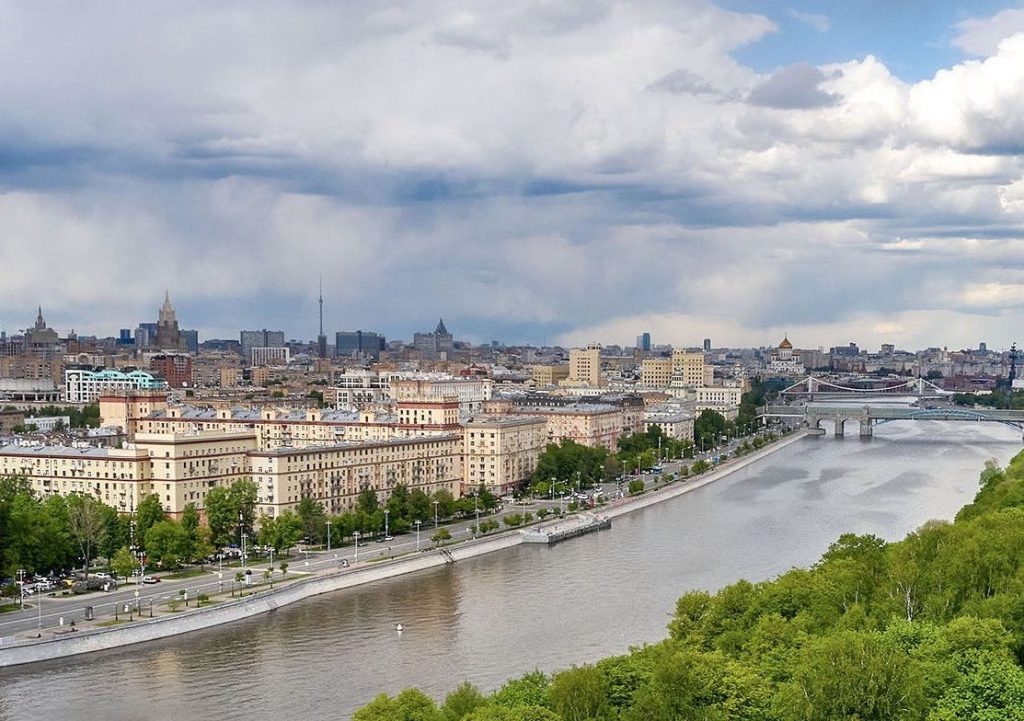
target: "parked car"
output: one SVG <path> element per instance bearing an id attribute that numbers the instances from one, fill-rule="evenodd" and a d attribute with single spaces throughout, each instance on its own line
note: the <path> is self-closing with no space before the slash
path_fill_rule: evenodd
<path id="1" fill-rule="evenodd" d="M 147 575 L 142 578 L 142 582 L 147 585 L 159 583 L 161 578 L 154 576 Z"/>

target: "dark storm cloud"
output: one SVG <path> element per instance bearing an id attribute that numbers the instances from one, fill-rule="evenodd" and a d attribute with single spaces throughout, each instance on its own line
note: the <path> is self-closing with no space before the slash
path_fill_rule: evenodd
<path id="1" fill-rule="evenodd" d="M 807 109 L 824 107 L 836 104 L 839 99 L 836 95 L 822 90 L 820 86 L 827 78 L 818 68 L 806 63 L 798 63 L 778 70 L 766 80 L 751 90 L 747 98 L 749 103 L 759 106 L 781 109 Z"/>

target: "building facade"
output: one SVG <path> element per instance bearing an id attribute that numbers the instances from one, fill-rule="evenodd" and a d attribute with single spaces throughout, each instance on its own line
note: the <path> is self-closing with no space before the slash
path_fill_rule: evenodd
<path id="1" fill-rule="evenodd" d="M 538 460 L 548 441 L 547 422 L 544 417 L 506 417 L 480 416 L 463 423 L 464 489 L 471 491 L 482 486 L 496 495 L 503 495 L 527 483 L 536 469 Z"/>
<path id="2" fill-rule="evenodd" d="M 166 382 L 145 371 L 135 370 L 124 372 L 111 369 L 96 370 L 84 369 L 66 369 L 64 376 L 64 400 L 73 403 L 94 403 L 104 394 L 121 391 L 150 390 L 159 390 L 167 387 Z"/>

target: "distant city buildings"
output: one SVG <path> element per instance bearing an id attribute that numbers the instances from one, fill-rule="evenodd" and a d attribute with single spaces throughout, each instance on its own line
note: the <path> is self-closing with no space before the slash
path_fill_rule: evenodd
<path id="1" fill-rule="evenodd" d="M 386 346 L 386 340 L 383 335 L 373 331 L 355 330 L 357 331 L 340 331 L 336 333 L 335 352 L 335 357 L 378 359 Z"/>
<path id="2" fill-rule="evenodd" d="M 413 339 L 413 347 L 425 358 L 430 359 L 442 357 L 446 358 L 454 349 L 454 338 L 447 330 L 442 317 L 433 332 L 415 333 Z"/>
<path id="3" fill-rule="evenodd" d="M 242 358 L 251 363 L 252 351 L 255 348 L 286 348 L 284 331 L 272 331 L 264 329 L 263 330 L 251 331 L 244 330 L 240 331 L 240 349 Z"/>

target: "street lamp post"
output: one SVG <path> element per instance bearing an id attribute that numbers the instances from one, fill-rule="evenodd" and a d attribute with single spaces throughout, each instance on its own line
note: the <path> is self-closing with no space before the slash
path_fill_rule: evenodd
<path id="1" fill-rule="evenodd" d="M 479 518 L 479 510 L 478 497 L 474 496 L 474 510 L 476 522 L 476 533 L 473 535 L 479 534 L 480 531 L 479 526 L 480 525 Z"/>
<path id="2" fill-rule="evenodd" d="M 416 529 L 416 551 L 419 552 L 420 550 L 420 533 L 421 521 L 416 519 L 415 523 Z"/>
<path id="3" fill-rule="evenodd" d="M 353 533 L 355 546 L 355 551 L 354 562 L 358 564 L 358 553 L 360 533 L 358 530 Z"/>
<path id="4" fill-rule="evenodd" d="M 435 500 L 433 503 L 434 507 L 435 525 L 435 532 L 438 528 L 438 508 L 439 502 Z"/>
<path id="5" fill-rule="evenodd" d="M 20 605 L 22 610 L 24 610 L 24 602 L 25 596 L 24 585 L 25 569 L 19 569 L 18 572 L 20 583 Z"/>
<path id="6" fill-rule="evenodd" d="M 327 550 L 330 551 L 331 549 L 331 528 L 332 522 L 329 520 L 326 521 L 327 533 L 327 541 L 328 539 Z"/>
<path id="7" fill-rule="evenodd" d="M 386 539 L 389 534 L 389 516 L 390 510 L 385 508 L 384 513 L 385 520 L 385 524 L 384 535 Z M 435 504 L 436 506 L 436 501 Z"/>
<path id="8" fill-rule="evenodd" d="M 246 551 L 246 545 L 245 543 L 248 536 L 246 533 L 242 532 L 241 537 L 241 556 L 242 568 L 247 568 Z"/>

